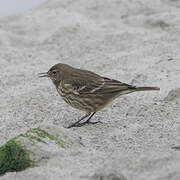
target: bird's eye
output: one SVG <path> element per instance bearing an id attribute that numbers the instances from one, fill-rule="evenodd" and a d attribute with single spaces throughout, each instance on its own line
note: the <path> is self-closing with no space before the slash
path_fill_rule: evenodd
<path id="1" fill-rule="evenodd" d="M 55 75 L 56 75 L 56 71 L 52 71 L 52 74 Z"/>

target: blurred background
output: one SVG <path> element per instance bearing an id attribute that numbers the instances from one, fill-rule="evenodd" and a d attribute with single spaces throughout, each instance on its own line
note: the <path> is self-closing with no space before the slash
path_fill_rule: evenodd
<path id="1" fill-rule="evenodd" d="M 46 0 L 0 0 L 0 18 L 5 17 L 11 15 L 15 13 L 20 13 L 25 11 L 31 8 L 33 8 L 40 4 L 41 3 L 45 1 Z"/>
<path id="2" fill-rule="evenodd" d="M 66 142 L 69 147 L 64 149 L 56 148 L 55 143 L 49 145 L 44 148 L 44 144 L 40 143 L 33 152 L 38 152 L 44 156 L 40 161 L 40 165 L 17 173 L 8 173 L 4 176 L 0 176 L 0 180 L 35 180 L 100 180 L 110 180 L 110 175 L 114 174 L 122 180 L 179 180 L 180 174 L 180 42 L 180 0 L 56 0 L 0 0 L 0 147 L 10 139 L 26 132 L 31 128 L 44 127 L 51 130 L 59 138 L 64 140 L 64 135 L 71 140 Z M 60 98 L 52 82 L 48 79 L 38 78 L 38 73 L 48 71 L 55 63 L 64 63 L 79 68 L 90 70 L 103 76 L 118 80 L 122 82 L 138 86 L 157 86 L 162 89 L 158 92 L 142 92 L 122 96 L 97 114 L 92 121 L 102 121 L 104 124 L 91 125 L 80 128 L 68 129 L 64 128 L 84 115 L 81 111 L 72 108 Z"/>

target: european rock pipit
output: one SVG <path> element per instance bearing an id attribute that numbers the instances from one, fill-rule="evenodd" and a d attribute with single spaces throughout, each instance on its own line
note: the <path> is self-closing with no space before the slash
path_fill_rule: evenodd
<path id="1" fill-rule="evenodd" d="M 102 109 L 106 106 L 116 98 L 122 95 L 138 91 L 157 90 L 161 89 L 157 87 L 138 87 L 123 83 L 117 80 L 112 79 L 101 76 L 93 72 L 86 70 L 74 68 L 68 65 L 59 63 L 50 68 L 49 72 L 44 73 L 40 73 L 40 77 L 49 77 L 55 85 L 58 92 L 66 103 L 77 109 L 84 111 L 85 115 L 76 122 L 68 126 L 68 128 L 74 127 L 78 127 L 82 126 L 86 124 L 94 124 L 100 122 L 91 122 L 90 120 L 96 112 Z M 84 122 L 80 123 L 84 118 L 89 118 Z"/>

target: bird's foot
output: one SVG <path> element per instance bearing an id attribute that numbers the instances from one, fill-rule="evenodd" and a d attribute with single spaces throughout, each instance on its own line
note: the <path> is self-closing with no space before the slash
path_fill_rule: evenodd
<path id="1" fill-rule="evenodd" d="M 103 123 L 100 121 L 93 122 L 89 121 L 84 121 L 86 122 L 79 123 L 75 123 L 68 126 L 67 128 L 77 127 L 81 127 L 87 124 L 92 124 Z"/>

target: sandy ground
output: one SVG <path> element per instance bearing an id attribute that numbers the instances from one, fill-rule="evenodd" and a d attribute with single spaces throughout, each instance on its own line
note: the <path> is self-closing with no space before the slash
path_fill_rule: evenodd
<path id="1" fill-rule="evenodd" d="M 31 128 L 42 126 L 54 126 L 68 136 L 78 140 L 75 145 L 63 152 L 59 150 L 52 152 L 51 157 L 40 166 L 16 173 L 8 173 L 0 178 L 0 180 L 61 180 L 81 180 L 102 179 L 111 174 L 122 177 L 127 180 L 180 180 L 180 89 L 180 42 L 180 1 L 176 0 L 86 0 L 49 0 L 35 9 L 22 14 L 0 19 L 0 132 L 0 146 L 10 138 Z M 47 79 L 38 79 L 37 73 L 46 71 L 53 65 L 60 62 L 69 64 L 73 66 L 90 70 L 102 75 L 135 85 L 142 86 L 146 85 L 159 86 L 162 90 L 158 92 L 140 92 L 120 97 L 111 105 L 100 112 L 94 117 L 94 121 L 101 120 L 104 124 L 90 125 L 79 128 L 65 129 L 64 126 L 77 120 L 83 113 L 68 106 L 58 95 L 51 81 Z"/>

